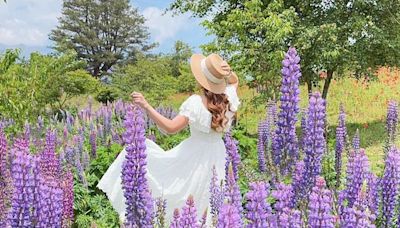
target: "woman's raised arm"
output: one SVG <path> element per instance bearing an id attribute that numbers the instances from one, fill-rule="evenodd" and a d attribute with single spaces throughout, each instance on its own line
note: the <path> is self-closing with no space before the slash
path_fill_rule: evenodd
<path id="1" fill-rule="evenodd" d="M 134 103 L 142 107 L 147 113 L 150 118 L 154 121 L 156 125 L 164 131 L 169 134 L 174 134 L 180 131 L 185 128 L 188 124 L 188 118 L 184 116 L 180 115 L 177 116 L 173 119 L 172 120 L 165 117 L 155 110 L 146 100 L 142 94 L 137 92 L 133 92 L 131 95 L 132 98 Z"/>

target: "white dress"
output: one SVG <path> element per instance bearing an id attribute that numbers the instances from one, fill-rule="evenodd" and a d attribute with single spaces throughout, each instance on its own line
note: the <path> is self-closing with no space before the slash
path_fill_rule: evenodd
<path id="1" fill-rule="evenodd" d="M 189 120 L 190 131 L 191 135 L 174 148 L 166 152 L 151 140 L 146 140 L 147 162 L 147 177 L 152 196 L 154 198 L 162 196 L 167 202 L 167 222 L 172 218 L 173 210 L 177 208 L 181 209 L 184 205 L 189 195 L 193 195 L 199 220 L 209 204 L 209 188 L 212 175 L 212 167 L 215 166 L 219 179 L 224 179 L 225 171 L 225 157 L 226 151 L 224 143 L 222 139 L 222 133 L 215 132 L 211 127 L 211 121 L 212 115 L 204 105 L 202 99 L 199 95 L 192 95 L 182 104 L 179 111 L 179 115 L 186 116 Z M 125 148 L 113 162 L 99 182 L 97 187 L 106 193 L 113 207 L 119 213 L 121 221 L 124 221 L 125 215 L 125 200 L 121 186 L 121 175 L 122 166 L 126 153 Z M 229 121 L 227 129 L 231 125 L 232 118 L 240 103 L 234 86 L 227 86 L 225 93 L 228 97 L 230 104 L 230 111 L 226 113 Z M 210 221 L 210 213 L 207 214 L 208 225 Z"/>

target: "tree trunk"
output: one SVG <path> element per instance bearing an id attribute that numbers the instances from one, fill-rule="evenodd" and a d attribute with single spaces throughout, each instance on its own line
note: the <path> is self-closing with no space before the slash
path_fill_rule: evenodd
<path id="1" fill-rule="evenodd" d="M 332 79 L 333 77 L 333 72 L 335 71 L 331 70 L 328 70 L 327 73 L 327 77 L 326 77 L 324 85 L 322 94 L 322 98 L 326 100 L 328 92 L 329 87 Z"/>
<path id="2" fill-rule="evenodd" d="M 92 75 L 93 77 L 98 78 L 100 73 L 100 68 L 101 67 L 97 66 L 93 68 Z"/>
<path id="3" fill-rule="evenodd" d="M 308 97 L 310 97 L 312 93 L 312 82 L 310 78 L 311 77 L 307 77 L 307 78 L 306 82 L 307 86 Z"/>

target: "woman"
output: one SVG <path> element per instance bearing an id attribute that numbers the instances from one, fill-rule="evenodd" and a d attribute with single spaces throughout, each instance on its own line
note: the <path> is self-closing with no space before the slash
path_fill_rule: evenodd
<path id="1" fill-rule="evenodd" d="M 135 92 L 131 94 L 134 103 L 142 107 L 156 124 L 160 130 L 170 134 L 177 133 L 189 124 L 191 136 L 170 151 L 165 151 L 152 141 L 146 139 L 147 157 L 147 177 L 152 195 L 155 198 L 160 196 L 167 200 L 167 218 L 171 218 L 174 208 L 181 208 L 190 194 L 193 196 L 199 216 L 205 211 L 209 204 L 209 187 L 212 175 L 212 169 L 214 165 L 220 179 L 224 178 L 225 156 L 225 147 L 222 138 L 223 133 L 229 129 L 234 115 L 240 103 L 236 93 L 238 85 L 238 78 L 231 70 L 228 64 L 217 54 L 212 54 L 207 57 L 200 54 L 196 54 L 191 57 L 191 68 L 194 76 L 203 91 L 202 95 L 193 94 L 181 105 L 178 116 L 171 120 L 158 113 L 145 99 L 142 94 Z M 123 221 L 125 214 L 125 201 L 121 184 L 121 169 L 126 153 L 125 148 L 110 167 L 99 182 L 98 187 L 106 193 L 113 206 Z"/>

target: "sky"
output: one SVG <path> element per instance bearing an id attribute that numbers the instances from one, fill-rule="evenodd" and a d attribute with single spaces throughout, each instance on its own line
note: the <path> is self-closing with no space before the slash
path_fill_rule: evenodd
<path id="1" fill-rule="evenodd" d="M 57 18 L 61 16 L 62 0 L 7 0 L 7 4 L 0 0 L 0 52 L 7 48 L 21 48 L 23 56 L 28 56 L 31 52 L 36 51 L 47 53 L 51 52 L 51 48 L 52 42 L 47 38 L 50 31 L 57 26 Z M 155 53 L 170 53 L 176 40 L 181 40 L 187 43 L 197 52 L 200 50 L 199 45 L 204 44 L 212 40 L 212 36 L 207 36 L 205 29 L 200 26 L 201 20 L 192 17 L 188 14 L 173 16 L 171 12 L 163 13 L 173 0 L 130 0 L 131 4 L 135 7 L 139 9 L 140 13 L 147 19 L 145 24 L 148 28 L 151 35 L 151 41 L 159 43 L 158 47 L 151 51 Z"/>

